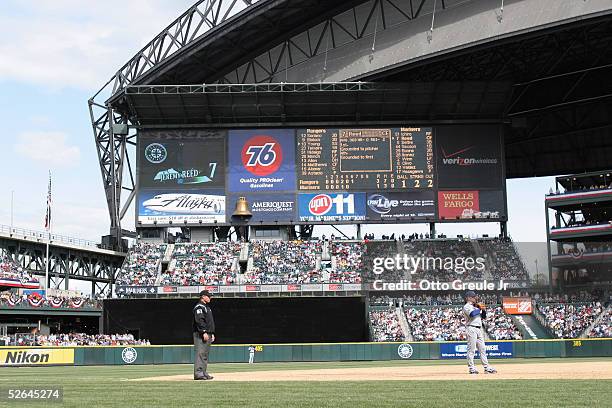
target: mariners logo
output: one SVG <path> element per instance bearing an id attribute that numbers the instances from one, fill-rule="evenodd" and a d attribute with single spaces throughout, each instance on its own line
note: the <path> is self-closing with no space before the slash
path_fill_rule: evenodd
<path id="1" fill-rule="evenodd" d="M 137 358 L 137 351 L 132 347 L 128 347 L 123 349 L 121 354 L 122 358 L 123 361 L 127 364 L 131 364 L 135 362 Z"/>
<path id="2" fill-rule="evenodd" d="M 251 173 L 257 176 L 267 176 L 277 171 L 281 165 L 283 157 L 283 152 L 280 143 L 273 137 L 265 135 L 259 135 L 251 138 L 244 144 L 241 155 L 243 166 Z"/>
<path id="3" fill-rule="evenodd" d="M 153 143 L 148 145 L 145 149 L 144 153 L 145 157 L 150 163 L 157 164 L 161 163 L 165 161 L 167 157 L 167 151 L 165 147 L 161 144 L 157 143 Z"/>
<path id="4" fill-rule="evenodd" d="M 400 358 L 405 359 L 409 359 L 413 354 L 413 347 L 409 344 L 405 343 L 398 346 L 398 354 Z"/>
<path id="5" fill-rule="evenodd" d="M 308 207 L 311 214 L 316 215 L 324 215 L 329 212 L 332 207 L 333 202 L 330 196 L 325 194 L 319 194 L 312 198 L 309 203 Z"/>

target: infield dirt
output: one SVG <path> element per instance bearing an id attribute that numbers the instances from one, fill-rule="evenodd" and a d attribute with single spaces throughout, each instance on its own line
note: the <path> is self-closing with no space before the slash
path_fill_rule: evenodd
<path id="1" fill-rule="evenodd" d="M 591 362 L 579 362 L 555 363 L 539 363 L 517 364 L 510 363 L 500 364 L 497 368 L 498 374 L 485 374 L 480 366 L 480 375 L 467 375 L 467 367 L 462 365 L 448 365 L 380 367 L 281 370 L 261 371 L 251 371 L 224 373 L 211 373 L 215 377 L 213 381 L 357 381 L 420 380 L 488 380 L 515 379 L 612 379 L 612 364 L 608 362 L 595 361 Z M 191 374 L 151 377 L 133 379 L 129 381 L 193 381 Z"/>

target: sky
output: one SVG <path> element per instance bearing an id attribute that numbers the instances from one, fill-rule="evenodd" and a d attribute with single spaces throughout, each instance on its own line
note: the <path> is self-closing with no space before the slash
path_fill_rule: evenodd
<path id="1" fill-rule="evenodd" d="M 87 102 L 125 62 L 167 25 L 192 4 L 195 0 L 143 0 L 91 2 L 72 0 L 1 0 L 0 5 L 0 103 L 1 142 L 0 177 L 0 224 L 23 228 L 43 230 L 49 170 L 53 178 L 53 233 L 97 241 L 108 232 L 109 221 Z M 544 194 L 554 185 L 554 177 L 508 180 L 509 233 L 515 241 L 532 242 L 545 242 Z M 460 224 L 438 226 L 438 231 L 451 236 L 461 234 L 470 236 L 499 233 L 498 223 L 468 225 Z M 428 231 L 427 225 L 412 225 L 393 228 L 397 235 Z M 364 227 L 364 232 L 389 233 L 389 226 Z M 133 229 L 134 222 L 132 217 L 124 220 L 124 228 Z M 330 235 L 333 230 L 321 228 L 318 233 Z M 354 229 L 344 228 L 348 236 L 354 235 Z"/>

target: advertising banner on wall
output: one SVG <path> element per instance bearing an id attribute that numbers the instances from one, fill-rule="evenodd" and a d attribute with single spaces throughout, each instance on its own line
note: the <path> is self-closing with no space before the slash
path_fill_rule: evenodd
<path id="1" fill-rule="evenodd" d="M 47 349 L 41 348 L 24 348 L 20 349 L 0 349 L 0 366 L 17 366 L 40 365 L 66 365 L 74 363 L 74 349 L 68 348 L 51 348 Z"/>
<path id="2" fill-rule="evenodd" d="M 258 130 L 230 130 L 229 135 L 229 158 L 228 191 L 232 193 L 237 192 L 295 191 L 296 178 L 295 171 L 295 131 L 279 129 L 260 129 Z"/>
<path id="3" fill-rule="evenodd" d="M 456 125 L 452 126 L 440 126 L 435 128 L 436 162 L 439 188 L 460 189 L 482 189 L 495 188 L 502 189 L 504 176 L 503 170 L 501 129 L 496 125 Z"/>
<path id="4" fill-rule="evenodd" d="M 416 191 L 399 193 L 391 192 L 369 193 L 367 196 L 367 215 L 369 219 L 373 221 L 380 220 L 423 220 L 435 217 L 434 191 Z"/>
<path id="5" fill-rule="evenodd" d="M 315 222 L 354 221 L 361 221 L 365 220 L 366 214 L 366 193 L 321 193 L 319 194 L 298 194 L 298 207 L 299 221 L 304 222 Z"/>
<path id="6" fill-rule="evenodd" d="M 252 224 L 283 222 L 288 222 L 295 221 L 296 214 L 295 196 L 291 194 L 280 193 L 272 194 L 233 194 L 228 197 L 227 213 L 229 219 L 235 210 L 238 199 L 242 196 L 246 198 L 251 212 L 253 216 L 248 222 Z"/>
<path id="7" fill-rule="evenodd" d="M 455 190 L 451 191 L 438 191 L 438 216 L 440 220 L 453 220 L 457 219 L 464 220 L 473 220 L 478 221 L 499 219 L 505 216 L 504 196 L 502 191 Z"/>
<path id="8" fill-rule="evenodd" d="M 223 190 L 190 190 L 184 191 L 152 190 L 142 190 L 139 195 L 138 204 L 138 221 L 143 224 L 148 224 L 188 223 L 197 223 L 210 224 L 215 222 L 224 223 L 225 219 L 226 200 Z"/>
<path id="9" fill-rule="evenodd" d="M 467 355 L 467 344 L 465 343 L 445 342 L 440 344 L 440 359 L 465 359 Z M 487 342 L 486 345 L 487 356 L 490 358 L 511 358 L 514 356 L 513 349 L 513 342 Z M 476 359 L 480 358 L 480 354 L 477 350 L 475 357 Z"/>
<path id="10" fill-rule="evenodd" d="M 505 313 L 513 315 L 528 314 L 532 314 L 533 311 L 532 306 L 532 302 L 530 297 L 503 297 L 503 306 Z"/>

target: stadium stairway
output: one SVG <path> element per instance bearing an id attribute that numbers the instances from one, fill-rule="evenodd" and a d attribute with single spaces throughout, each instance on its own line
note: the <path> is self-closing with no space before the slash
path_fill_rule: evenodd
<path id="1" fill-rule="evenodd" d="M 330 245 L 329 241 L 324 241 L 322 246 L 322 250 L 321 259 L 324 261 L 330 261 L 332 258 L 330 249 Z"/>
<path id="2" fill-rule="evenodd" d="M 245 242 L 243 243 L 241 243 L 241 247 L 239 257 L 239 262 L 248 262 L 249 258 L 249 243 Z"/>
<path id="3" fill-rule="evenodd" d="M 162 261 L 163 262 L 170 262 L 172 258 L 174 251 L 175 244 L 168 244 L 165 251 Z"/>
<path id="4" fill-rule="evenodd" d="M 521 333 L 524 339 L 547 339 L 552 338 L 548 330 L 545 329 L 535 317 L 534 315 L 514 315 L 510 317 Z"/>
<path id="5" fill-rule="evenodd" d="M 600 324 L 603 318 L 607 315 L 607 311 L 612 308 L 612 305 L 607 306 L 609 307 L 603 309 L 602 313 L 595 319 L 591 325 L 587 327 L 581 335 L 580 338 L 586 338 L 588 337 L 588 333 L 596 326 Z"/>
<path id="6" fill-rule="evenodd" d="M 404 337 L 406 341 L 412 341 L 414 340 L 412 334 L 402 307 L 397 307 L 395 311 L 403 333 L 404 333 Z"/>

